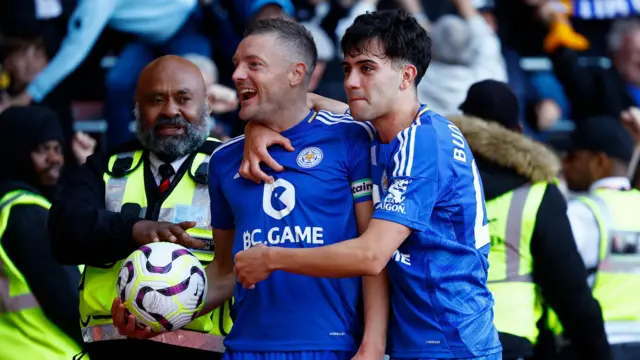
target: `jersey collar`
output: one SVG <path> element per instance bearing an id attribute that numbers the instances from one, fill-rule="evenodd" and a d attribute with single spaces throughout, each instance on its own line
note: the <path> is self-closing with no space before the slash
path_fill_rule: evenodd
<path id="1" fill-rule="evenodd" d="M 416 114 L 413 122 L 412 125 L 421 125 L 421 119 L 422 115 L 428 111 L 429 109 L 427 105 L 423 104 L 422 103 L 417 113 Z"/>
<path id="2" fill-rule="evenodd" d="M 631 185 L 629 180 L 625 177 L 609 177 L 598 180 L 591 185 L 589 191 L 593 191 L 599 189 L 607 189 L 623 191 L 627 191 L 631 189 Z"/>
<path id="3" fill-rule="evenodd" d="M 292 135 L 306 131 L 307 127 L 312 126 L 311 124 L 313 120 L 317 114 L 314 110 L 310 110 L 306 117 L 294 126 L 282 132 L 281 135 L 285 137 L 289 137 Z"/>

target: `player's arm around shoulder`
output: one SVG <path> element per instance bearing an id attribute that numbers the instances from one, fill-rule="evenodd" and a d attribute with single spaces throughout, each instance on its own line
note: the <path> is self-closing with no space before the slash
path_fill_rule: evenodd
<path id="1" fill-rule="evenodd" d="M 271 184 L 275 180 L 260 169 L 260 163 L 264 162 L 268 166 L 274 170 L 280 172 L 285 169 L 269 155 L 268 148 L 273 145 L 278 145 L 283 147 L 290 152 L 295 150 L 289 139 L 259 123 L 249 122 L 245 128 L 245 139 L 243 160 L 238 171 L 239 175 L 245 178 L 259 183 L 263 181 Z M 339 101 L 334 100 L 310 93 L 307 102 L 309 107 L 318 113 L 323 110 L 339 114 L 345 114 L 348 110 L 348 105 Z"/>

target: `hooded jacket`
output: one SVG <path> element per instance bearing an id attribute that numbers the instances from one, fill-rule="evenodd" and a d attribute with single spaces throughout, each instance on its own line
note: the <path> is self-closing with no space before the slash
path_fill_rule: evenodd
<path id="1" fill-rule="evenodd" d="M 564 333 L 582 359 L 609 359 L 609 346 L 606 339 L 601 308 L 592 295 L 587 283 L 587 272 L 574 240 L 567 214 L 566 200 L 553 182 L 560 169 L 560 163 L 557 157 L 543 145 L 513 131 L 508 130 L 497 123 L 466 116 L 453 116 L 449 118 L 463 133 L 474 155 L 483 183 L 485 198 L 487 202 L 530 182 L 549 182 L 537 213 L 535 226 L 530 248 L 533 264 L 533 280 L 539 288 L 546 304 L 553 308 L 563 325 Z M 511 357 L 528 356 L 532 353 L 531 344 L 526 339 L 508 334 L 501 334 L 505 360 Z M 541 334 L 535 350 L 536 358 L 552 358 L 553 344 L 539 322 Z"/>
<path id="2" fill-rule="evenodd" d="M 47 230 L 48 211 L 38 205 L 16 205 L 11 209 L 6 228 L 0 239 L 4 251 L 25 278 L 33 294 L 37 298 L 44 313 L 53 323 L 79 344 L 82 344 L 78 323 L 79 319 L 77 309 L 79 300 L 78 289 L 80 273 L 77 267 L 60 265 L 53 257 L 50 240 Z M 55 188 L 47 188 L 40 185 L 30 153 L 41 144 L 51 140 L 58 140 L 62 143 L 62 132 L 56 115 L 49 109 L 37 106 L 9 108 L 0 115 L 0 198 L 9 192 L 16 190 L 22 190 L 46 197 L 51 201 L 55 195 Z"/>

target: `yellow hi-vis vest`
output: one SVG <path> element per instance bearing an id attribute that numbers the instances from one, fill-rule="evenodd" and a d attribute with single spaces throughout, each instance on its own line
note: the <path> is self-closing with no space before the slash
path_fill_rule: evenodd
<path id="1" fill-rule="evenodd" d="M 608 335 L 621 334 L 640 334 L 640 191 L 633 189 L 626 191 L 602 188 L 593 191 L 590 195 L 578 198 L 589 207 L 593 212 L 600 230 L 600 246 L 599 261 L 593 287 L 593 296 L 601 305 L 606 330 Z"/>
<path id="2" fill-rule="evenodd" d="M 81 350 L 80 345 L 70 338 L 47 318 L 40 306 L 38 301 L 31 292 L 26 280 L 8 257 L 4 250 L 0 241 L 0 345 L 0 359 L 26 359 L 33 360 L 70 359 Z M 0 240 L 5 232 L 11 209 L 14 205 L 37 205 L 49 210 L 51 203 L 39 195 L 24 191 L 14 191 L 8 193 L 0 199 Z"/>
<path id="3" fill-rule="evenodd" d="M 547 186 L 543 181 L 532 184 L 527 184 L 486 202 L 487 215 L 491 240 L 491 248 L 489 254 L 489 265 L 488 284 L 494 298 L 494 323 L 498 331 L 526 338 L 533 344 L 537 342 L 538 333 L 537 322 L 543 314 L 543 308 L 535 285 L 532 280 L 533 261 L 530 249 L 531 240 L 533 235 L 538 210 Z"/>
<path id="4" fill-rule="evenodd" d="M 219 144 L 218 140 L 208 139 L 201 149 L 186 160 L 188 169 L 183 175 L 177 173 L 169 190 L 169 194 L 161 204 L 157 204 L 156 208 L 148 208 L 145 183 L 144 160 L 146 156 L 144 150 L 117 154 L 110 158 L 107 171 L 104 175 L 106 210 L 120 212 L 124 205 L 137 205 L 140 209 L 140 217 L 151 220 L 175 222 L 188 221 L 195 221 L 197 226 L 186 231 L 193 237 L 204 241 L 208 246 L 204 250 L 191 249 L 205 267 L 213 258 L 213 247 L 207 179 L 208 171 L 208 162 L 213 151 Z M 107 264 L 103 267 L 86 266 L 80 288 L 80 311 L 83 336 L 85 342 L 120 339 L 124 339 L 113 325 L 111 317 L 111 305 L 116 295 L 116 282 L 119 270 L 124 259 L 112 264 Z M 231 300 L 207 315 L 199 317 L 187 325 L 184 329 L 157 336 L 150 340 L 186 347 L 219 352 L 224 351 L 223 338 L 230 332 L 232 324 L 230 316 Z"/>

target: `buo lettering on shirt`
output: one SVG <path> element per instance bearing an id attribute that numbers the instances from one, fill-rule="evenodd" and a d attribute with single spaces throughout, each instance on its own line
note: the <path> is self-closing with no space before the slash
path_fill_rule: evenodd
<path id="1" fill-rule="evenodd" d="M 263 233 L 262 229 L 247 230 L 243 232 L 243 247 L 245 250 L 258 244 L 281 245 L 288 243 L 294 244 L 297 243 L 303 243 L 315 245 L 323 245 L 324 243 L 322 227 L 303 227 L 297 226 L 291 227 L 287 226 L 282 228 L 274 227 Z"/>
<path id="2" fill-rule="evenodd" d="M 466 155 L 464 151 L 465 147 L 465 143 L 464 138 L 460 130 L 453 124 L 449 124 L 448 127 L 451 131 L 452 141 L 456 147 L 454 147 L 453 156 L 454 159 L 466 163 Z"/>

